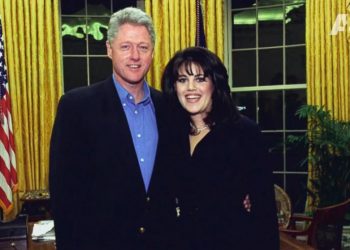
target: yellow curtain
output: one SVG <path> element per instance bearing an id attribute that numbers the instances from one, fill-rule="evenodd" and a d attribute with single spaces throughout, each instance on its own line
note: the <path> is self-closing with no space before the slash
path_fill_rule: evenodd
<path id="1" fill-rule="evenodd" d="M 59 14 L 59 5 L 58 0 L 0 0 L 0 11 L 5 37 L 5 51 L 10 93 L 12 104 L 12 114 L 16 149 L 17 169 L 19 184 L 19 191 L 15 196 L 15 208 L 10 217 L 18 213 L 20 206 L 19 197 L 27 190 L 48 188 L 48 182 L 49 144 L 52 126 L 58 101 L 63 91 L 62 80 L 61 52 Z"/>
<path id="2" fill-rule="evenodd" d="M 343 0 L 326 0 L 322 1 L 316 0 L 310 0 L 305 2 L 307 10 L 306 17 L 306 39 L 307 61 L 307 100 L 308 104 L 319 105 L 325 106 L 327 110 L 330 110 L 335 118 L 346 121 L 350 121 L 350 100 L 349 96 L 350 92 L 350 56 L 349 21 L 344 31 L 340 31 L 333 35 L 330 34 L 337 19 L 338 15 L 349 13 L 349 1 Z M 346 18 L 349 20 L 349 14 Z M 339 23 L 343 26 L 345 23 Z"/>
<path id="3" fill-rule="evenodd" d="M 347 0 L 347 15 L 348 19 L 346 20 L 349 20 L 350 14 L 350 0 Z M 347 39 L 350 44 L 350 30 L 349 26 L 350 24 L 348 23 L 347 35 Z"/>
<path id="4" fill-rule="evenodd" d="M 224 26 L 225 28 L 224 21 L 225 23 L 224 16 L 224 0 L 219 1 L 215 0 L 202 0 L 202 6 L 204 21 L 204 27 L 206 36 L 207 48 L 215 53 L 220 57 L 223 62 L 224 60 Z"/>
<path id="5" fill-rule="evenodd" d="M 347 9 L 346 13 L 348 18 L 347 21 L 348 21 L 347 24 L 348 22 L 347 37 L 346 35 L 348 42 L 348 49 L 350 52 L 350 0 L 347 0 L 346 3 L 346 7 L 347 5 L 346 9 Z"/>
<path id="6" fill-rule="evenodd" d="M 331 112 L 334 118 L 346 121 L 350 121 L 350 100 L 349 96 L 350 92 L 350 41 L 349 22 L 342 31 L 334 26 L 339 15 L 347 14 L 347 20 L 349 20 L 350 14 L 350 0 L 326 0 L 322 1 L 316 0 L 308 0 L 306 3 L 306 45 L 307 67 L 307 103 L 313 105 L 321 105 Z M 310 181 L 311 178 L 315 178 L 312 165 L 309 165 L 309 180 L 308 187 L 312 188 Z M 307 198 L 307 207 L 312 209 L 311 198 Z M 334 27 L 337 32 L 332 35 L 330 34 Z M 343 27 L 345 22 L 338 23 Z"/>
<path id="7" fill-rule="evenodd" d="M 160 82 L 162 73 L 165 66 L 173 54 L 177 51 L 184 48 L 195 45 L 196 25 L 196 1 L 192 0 L 145 0 L 145 11 L 152 17 L 156 32 L 156 41 L 155 52 L 152 66 L 147 76 L 148 83 L 158 89 L 160 89 Z M 219 57 L 223 59 L 224 43 L 224 39 L 223 34 L 224 30 L 223 19 L 223 1 L 207 0 L 202 2 L 202 8 L 204 19 L 204 27 L 206 32 L 207 48 L 218 54 Z"/>

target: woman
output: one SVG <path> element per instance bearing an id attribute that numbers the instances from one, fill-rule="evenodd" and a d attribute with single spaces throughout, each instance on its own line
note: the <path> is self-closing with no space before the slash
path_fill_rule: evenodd
<path id="1" fill-rule="evenodd" d="M 261 134 L 256 124 L 247 118 L 239 114 L 231 96 L 226 68 L 215 54 L 206 49 L 197 47 L 193 47 L 177 52 L 167 65 L 162 77 L 162 91 L 174 109 L 172 113 L 175 137 L 181 143 L 177 145 L 185 157 L 179 165 L 184 166 L 180 171 L 180 184 L 178 189 L 179 215 L 182 222 L 181 230 L 184 234 L 189 249 L 214 249 L 218 250 L 229 249 L 279 249 L 276 211 L 271 171 L 268 166 L 264 165 L 264 157 L 266 153 L 261 142 Z"/>

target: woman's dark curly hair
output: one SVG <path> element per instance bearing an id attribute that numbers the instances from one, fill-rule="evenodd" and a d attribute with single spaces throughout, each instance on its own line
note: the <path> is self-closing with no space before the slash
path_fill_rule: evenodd
<path id="1" fill-rule="evenodd" d="M 167 99 L 171 103 L 178 108 L 180 104 L 178 100 L 175 87 L 176 82 L 178 78 L 178 71 L 183 65 L 188 75 L 193 75 L 191 65 L 199 66 L 203 71 L 205 77 L 209 77 L 212 81 L 214 88 L 212 96 L 212 109 L 204 121 L 208 124 L 218 124 L 227 120 L 235 120 L 239 118 L 239 113 L 233 99 L 232 98 L 230 88 L 228 84 L 228 75 L 225 66 L 217 55 L 207 49 L 200 47 L 189 47 L 176 53 L 170 60 L 166 66 L 163 73 L 161 85 L 163 93 Z"/>

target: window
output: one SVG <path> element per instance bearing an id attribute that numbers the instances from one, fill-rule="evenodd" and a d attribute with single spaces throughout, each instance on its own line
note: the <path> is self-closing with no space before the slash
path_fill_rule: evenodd
<path id="1" fill-rule="evenodd" d="M 111 14 L 118 10 L 128 6 L 136 6 L 137 0 L 77 0 L 73 1 L 65 0 L 61 0 L 61 18 L 62 38 L 63 56 L 64 92 L 77 87 L 89 85 L 106 78 L 112 74 L 112 66 L 111 61 L 106 55 L 106 48 L 105 44 L 107 37 L 106 37 L 109 19 Z"/>
<path id="2" fill-rule="evenodd" d="M 305 45 L 305 0 L 227 0 L 228 33 L 227 37 L 228 63 L 232 93 L 238 105 L 242 109 L 241 112 L 257 122 L 261 128 L 269 148 L 269 158 L 266 164 L 273 168 L 275 183 L 285 188 L 293 201 L 293 210 L 299 212 L 304 211 L 306 192 L 307 169 L 299 167 L 301 160 L 306 154 L 305 150 L 287 150 L 283 143 L 288 135 L 302 133 L 306 131 L 306 121 L 299 120 L 294 114 L 301 105 L 306 104 L 306 68 Z"/>

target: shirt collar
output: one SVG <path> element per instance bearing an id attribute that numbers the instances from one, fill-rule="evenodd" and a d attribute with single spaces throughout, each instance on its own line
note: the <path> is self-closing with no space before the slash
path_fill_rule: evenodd
<path id="1" fill-rule="evenodd" d="M 123 103 L 124 102 L 126 101 L 135 104 L 134 98 L 135 97 L 131 94 L 116 80 L 114 75 L 112 75 L 113 81 L 119 97 Z M 151 102 L 150 89 L 146 81 L 144 81 L 143 84 L 144 97 L 143 98 L 138 104 L 142 104 L 145 105 L 149 104 Z"/>

